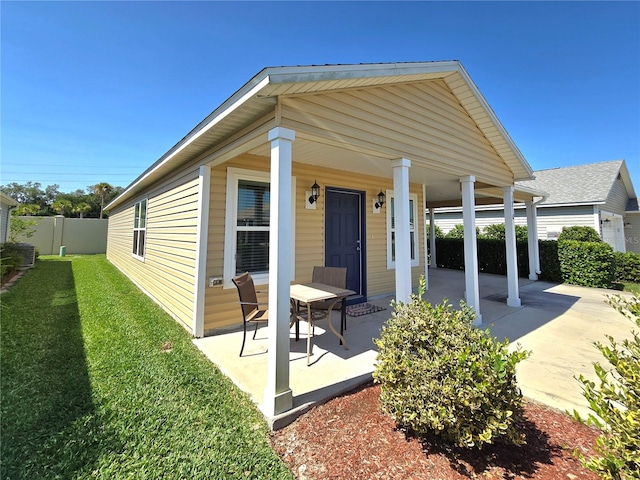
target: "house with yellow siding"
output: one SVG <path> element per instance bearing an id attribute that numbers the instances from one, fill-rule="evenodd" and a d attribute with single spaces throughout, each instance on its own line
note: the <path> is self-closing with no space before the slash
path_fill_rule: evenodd
<path id="1" fill-rule="evenodd" d="M 272 67 L 260 71 L 142 174 L 106 207 L 110 210 L 107 258 L 197 338 L 242 324 L 237 292 L 230 279 L 248 270 L 257 285 L 268 286 L 269 321 L 269 365 L 265 404 L 272 415 L 291 409 L 291 390 L 288 385 L 289 288 L 292 283 L 309 282 L 315 265 L 347 267 L 351 304 L 387 295 L 407 301 L 420 275 L 428 275 L 425 208 L 462 206 L 465 228 L 475 232 L 474 205 L 503 203 L 506 219 L 517 201 L 527 204 L 529 228 L 535 228 L 535 192 L 514 182 L 532 179 L 532 170 L 459 61 L 406 63 Z M 465 235 L 466 299 L 480 319 L 475 235 Z M 507 234 L 509 304 L 519 306 L 513 213 Z M 313 185 L 320 186 L 318 198 L 311 197 Z M 530 255 L 536 256 L 537 242 L 530 243 Z"/>

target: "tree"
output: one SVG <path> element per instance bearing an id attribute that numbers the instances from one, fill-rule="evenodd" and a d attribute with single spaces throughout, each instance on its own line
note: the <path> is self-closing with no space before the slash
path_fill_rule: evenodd
<path id="1" fill-rule="evenodd" d="M 19 241 L 17 240 L 31 238 L 35 232 L 35 226 L 37 222 L 34 220 L 27 220 L 20 218 L 17 215 L 13 214 L 10 223 L 10 229 L 8 237 L 8 243 L 15 243 Z"/>
<path id="2" fill-rule="evenodd" d="M 45 187 L 44 194 L 44 198 L 47 205 L 53 205 L 54 202 L 59 199 L 60 192 L 59 191 L 59 184 L 49 185 L 49 186 Z"/>
<path id="3" fill-rule="evenodd" d="M 52 208 L 55 211 L 64 216 L 65 212 L 71 212 L 73 206 L 72 205 L 71 201 L 67 200 L 58 200 L 53 203 Z"/>
<path id="4" fill-rule="evenodd" d="M 464 237 L 464 226 L 461 224 L 456 224 L 452 230 L 451 230 L 446 234 L 444 238 L 453 239 L 463 239 Z M 480 236 L 480 232 L 479 227 L 476 227 L 476 237 Z"/>
<path id="5" fill-rule="evenodd" d="M 110 184 L 106 183 L 99 183 L 91 187 L 94 193 L 100 197 L 100 219 L 104 218 L 103 217 L 104 206 L 106 198 L 113 190 L 113 188 Z"/>
<path id="6" fill-rule="evenodd" d="M 16 215 L 31 216 L 37 215 L 40 213 L 41 209 L 40 205 L 36 204 L 24 204 L 18 206 L 14 211 Z"/>
<path id="7" fill-rule="evenodd" d="M 435 235 L 436 239 L 441 239 L 445 237 L 445 236 L 441 228 L 437 225 L 435 225 Z M 430 228 L 430 224 L 426 224 L 426 235 L 427 239 L 430 239 L 430 234 L 431 230 Z"/>
<path id="8" fill-rule="evenodd" d="M 504 223 L 500 224 L 494 224 L 485 226 L 483 230 L 482 238 L 497 240 L 505 240 L 505 224 Z M 516 225 L 515 226 L 516 241 L 526 241 L 528 235 L 526 226 Z"/>
<path id="9" fill-rule="evenodd" d="M 13 182 L 6 185 L 2 186 L 2 191 L 9 196 L 21 204 L 36 204 L 40 206 L 40 210 L 45 209 L 46 205 L 46 193 L 43 191 L 39 182 L 28 182 L 24 185 Z"/>
<path id="10" fill-rule="evenodd" d="M 84 214 L 90 212 L 92 208 L 89 204 L 85 202 L 81 202 L 76 205 L 72 208 L 72 212 L 79 215 L 79 218 L 84 218 Z"/>

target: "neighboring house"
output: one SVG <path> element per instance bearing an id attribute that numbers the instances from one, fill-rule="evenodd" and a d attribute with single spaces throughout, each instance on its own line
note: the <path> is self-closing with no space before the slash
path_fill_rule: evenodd
<path id="1" fill-rule="evenodd" d="M 11 216 L 11 210 L 17 207 L 18 203 L 13 199 L 4 193 L 0 192 L 0 244 L 6 243 L 9 237 Z"/>
<path id="2" fill-rule="evenodd" d="M 257 284 L 268 284 L 269 322 L 269 367 L 265 402 L 267 414 L 276 414 L 292 408 L 289 384 L 289 283 L 310 281 L 313 265 L 343 266 L 348 268 L 348 287 L 358 293 L 350 300 L 355 302 L 390 294 L 406 302 L 420 275 L 427 274 L 424 206 L 463 206 L 467 228 L 474 229 L 474 199 L 513 206 L 514 200 L 532 205 L 536 194 L 529 188 L 515 188 L 515 180 L 530 180 L 533 172 L 459 61 L 265 68 L 229 98 L 132 183 L 106 207 L 110 212 L 106 257 L 198 338 L 242 322 L 237 292 L 230 279 L 239 273 L 249 270 Z M 466 300 L 479 313 L 477 267 L 466 270 Z M 519 305 L 516 275 L 512 269 L 507 278 L 510 305 Z M 474 241 L 465 245 L 466 263 L 478 265 Z M 507 257 L 515 264 L 515 233 L 513 246 L 507 245 Z M 320 184 L 319 198 L 310 201 L 312 185 Z M 384 204 L 380 207 L 379 192 L 384 194 Z"/>
<path id="3" fill-rule="evenodd" d="M 563 227 L 576 226 L 590 226 L 600 233 L 603 239 L 617 251 L 632 251 L 640 254 L 640 212 L 638 208 L 638 201 L 624 160 L 612 161 L 542 170 L 533 172 L 536 179 L 516 182 L 518 186 L 531 188 L 545 193 L 546 197 L 537 207 L 537 228 L 538 238 L 544 240 L 557 238 Z M 476 224 L 481 228 L 489 224 L 504 223 L 504 216 L 502 205 L 476 206 Z M 450 208 L 435 210 L 435 223 L 446 233 L 462 221 L 462 209 Z M 525 205 L 515 205 L 515 222 L 519 225 L 526 225 Z"/>

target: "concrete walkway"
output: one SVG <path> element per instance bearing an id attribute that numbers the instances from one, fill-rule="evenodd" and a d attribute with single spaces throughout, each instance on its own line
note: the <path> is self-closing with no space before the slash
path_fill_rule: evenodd
<path id="1" fill-rule="evenodd" d="M 520 279 L 521 308 L 506 306 L 506 277 L 482 274 L 480 278 L 481 311 L 483 318 L 483 328 L 488 327 L 497 338 L 509 338 L 514 349 L 518 344 L 533 354 L 518 366 L 518 382 L 525 397 L 561 410 L 576 411 L 585 416 L 589 413 L 588 404 L 582 395 L 579 382 L 573 378 L 582 374 L 591 379 L 595 379 L 592 363 L 602 361 L 601 353 L 592 345 L 594 341 L 606 341 L 605 334 L 613 335 L 617 340 L 630 337 L 633 323 L 604 303 L 606 296 L 617 292 Z M 391 315 L 390 298 L 369 302 L 387 308 L 383 311 L 359 317 L 347 317 L 348 329 L 344 332 L 350 349 L 344 350 L 322 320 L 316 328 L 311 366 L 306 365 L 306 324 L 302 323 L 300 340 L 296 342 L 292 333 L 290 342 L 290 383 L 294 396 L 294 410 L 275 418 L 266 418 L 273 428 L 280 428 L 308 409 L 370 380 L 376 356 L 373 338 L 378 337 L 381 327 Z M 267 345 L 265 328 L 260 328 L 255 341 L 248 335 L 244 356 L 238 357 L 242 332 L 234 331 L 194 340 L 198 348 L 261 407 L 266 380 Z M 460 271 L 438 269 L 430 271 L 429 286 L 426 299 L 432 303 L 438 303 L 446 298 L 456 306 L 464 295 L 464 274 Z M 334 313 L 333 325 L 339 325 L 338 313 Z"/>

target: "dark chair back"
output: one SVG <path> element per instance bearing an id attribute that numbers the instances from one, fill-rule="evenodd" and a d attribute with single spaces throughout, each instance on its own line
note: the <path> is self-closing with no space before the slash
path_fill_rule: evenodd
<path id="1" fill-rule="evenodd" d="M 336 267 L 314 266 L 312 276 L 312 282 L 322 283 L 341 288 L 346 288 L 347 273 L 347 269 L 342 267 Z"/>
<path id="2" fill-rule="evenodd" d="M 257 302 L 258 304 L 257 295 L 254 283 L 252 278 L 248 272 L 244 273 L 231 279 L 237 288 L 241 305 L 243 315 L 245 320 L 250 318 L 253 312 L 258 309 Z"/>

